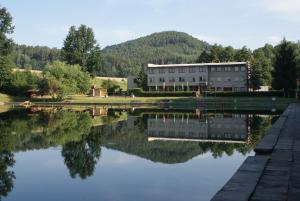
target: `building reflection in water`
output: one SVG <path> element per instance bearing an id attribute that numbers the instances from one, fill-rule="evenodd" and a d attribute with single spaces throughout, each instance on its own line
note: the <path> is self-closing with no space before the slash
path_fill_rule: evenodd
<path id="1" fill-rule="evenodd" d="M 244 114 L 216 114 L 204 115 L 184 114 L 174 113 L 166 114 L 157 115 L 149 115 L 149 118 L 147 120 L 147 129 L 148 141 L 161 140 L 195 141 L 206 142 L 215 142 L 238 143 L 247 143 L 248 139 L 248 116 Z"/>

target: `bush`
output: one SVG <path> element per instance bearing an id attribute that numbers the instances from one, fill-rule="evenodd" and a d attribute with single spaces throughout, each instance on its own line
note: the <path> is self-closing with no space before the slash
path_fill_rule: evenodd
<path id="1" fill-rule="evenodd" d="M 144 97 L 181 97 L 192 96 L 196 96 L 196 92 L 192 91 L 175 91 L 177 92 L 172 91 L 168 92 L 169 91 L 163 91 L 151 92 L 153 91 L 147 92 L 144 91 L 140 88 L 131 88 L 133 89 L 128 89 L 128 93 L 130 94 L 134 94 L 135 96 Z"/>
<path id="2" fill-rule="evenodd" d="M 273 96 L 278 97 L 284 97 L 284 92 L 282 91 L 263 91 L 245 92 L 224 92 L 216 91 L 218 92 L 212 91 L 206 91 L 205 94 L 206 96 L 210 96 L 227 97 L 262 97 L 269 97 Z"/>

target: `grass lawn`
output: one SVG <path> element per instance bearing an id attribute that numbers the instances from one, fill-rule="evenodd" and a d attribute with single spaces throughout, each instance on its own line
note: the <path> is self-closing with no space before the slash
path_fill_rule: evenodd
<path id="1" fill-rule="evenodd" d="M 163 100 L 169 100 L 179 102 L 195 100 L 198 98 L 192 97 L 137 97 L 133 98 L 129 97 L 106 97 L 108 98 L 96 97 L 83 96 L 77 95 L 79 96 L 68 96 L 70 97 L 66 100 L 69 100 L 75 103 L 120 103 L 140 102 L 143 103 L 155 103 L 160 102 Z"/>

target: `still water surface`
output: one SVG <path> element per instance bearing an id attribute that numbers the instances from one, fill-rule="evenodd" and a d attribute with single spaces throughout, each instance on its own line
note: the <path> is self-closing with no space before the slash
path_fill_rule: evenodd
<path id="1" fill-rule="evenodd" d="M 262 138 L 265 131 L 273 122 L 277 115 L 248 114 L 237 112 L 233 113 L 203 112 L 194 110 L 184 111 L 137 110 L 133 111 L 94 109 L 79 111 L 53 108 L 48 109 L 32 108 L 24 110 L 11 110 L 0 114 L 0 200 L 16 201 L 21 200 L 31 201 L 40 200 L 70 200 L 74 201 L 93 200 L 129 201 L 136 200 L 183 200 L 187 201 L 200 200 L 209 200 L 226 182 L 235 172 L 248 155 L 253 155 L 252 149 L 258 141 Z"/>

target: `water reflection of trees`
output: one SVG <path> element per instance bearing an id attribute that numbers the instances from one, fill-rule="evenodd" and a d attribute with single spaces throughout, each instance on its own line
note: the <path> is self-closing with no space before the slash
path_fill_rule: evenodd
<path id="1" fill-rule="evenodd" d="M 12 152 L 45 148 L 56 146 L 62 146 L 62 151 L 61 153 L 65 163 L 69 170 L 71 178 L 79 177 L 84 179 L 92 175 L 99 160 L 101 155 L 101 146 L 117 150 L 157 162 L 168 163 L 182 163 L 198 155 L 207 153 L 211 153 L 213 157 L 220 157 L 224 154 L 231 155 L 236 151 L 243 154 L 248 153 L 264 135 L 265 131 L 271 124 L 271 117 L 252 115 L 249 119 L 250 133 L 249 144 L 204 143 L 202 142 L 191 142 L 159 141 L 149 142 L 146 134 L 147 124 L 147 116 L 138 117 L 131 127 L 127 121 L 122 121 L 118 122 L 117 119 L 125 119 L 123 113 L 117 112 L 115 113 L 109 112 L 109 116 L 103 117 L 101 125 L 94 127 L 92 124 L 93 120 L 87 112 L 80 112 L 65 110 L 52 109 L 52 110 L 29 113 L 25 110 L 14 110 L 0 114 L 0 130 L 1 164 L 0 168 L 1 180 L 1 185 L 5 185 L 7 188 L 0 186 L 2 195 L 7 195 L 2 192 L 8 192 L 12 189 L 14 177 L 14 173 L 8 170 L 14 163 Z"/>

